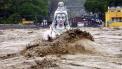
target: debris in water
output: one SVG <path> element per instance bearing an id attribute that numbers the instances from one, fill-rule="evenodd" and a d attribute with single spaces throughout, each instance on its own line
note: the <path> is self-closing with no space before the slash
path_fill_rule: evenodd
<path id="1" fill-rule="evenodd" d="M 76 43 L 74 43 L 80 40 L 87 39 L 91 41 L 94 41 L 93 36 L 89 33 L 85 31 L 81 31 L 80 29 L 72 29 L 74 30 L 69 30 L 65 32 L 59 36 L 56 38 L 58 39 L 56 39 L 51 42 L 47 41 L 48 42 L 43 41 L 38 43 L 40 44 L 35 44 L 38 46 L 31 46 L 27 48 L 23 51 L 22 52 L 23 55 L 27 57 L 32 57 L 37 56 L 41 57 L 52 54 L 72 54 L 78 52 L 84 52 L 84 50 L 85 50 L 83 46 L 79 45 Z"/>

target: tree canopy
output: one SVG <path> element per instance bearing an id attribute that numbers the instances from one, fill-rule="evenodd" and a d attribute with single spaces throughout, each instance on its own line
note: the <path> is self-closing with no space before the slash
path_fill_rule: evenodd
<path id="1" fill-rule="evenodd" d="M 95 13 L 99 12 L 103 12 L 106 11 L 106 10 L 108 3 L 107 1 L 109 0 L 86 0 L 86 2 L 84 6 L 85 6 L 86 11 Z"/>
<path id="2" fill-rule="evenodd" d="M 110 3 L 107 5 L 112 6 L 122 6 L 122 0 L 109 0 L 108 2 Z"/>
<path id="3" fill-rule="evenodd" d="M 86 11 L 95 13 L 102 12 L 103 13 L 107 10 L 108 6 L 122 6 L 122 0 L 86 0 L 86 2 L 84 6 L 85 6 Z"/>
<path id="4" fill-rule="evenodd" d="M 104 20 L 104 15 L 106 14 L 104 14 L 107 10 L 109 5 L 109 7 L 115 6 L 114 7 L 118 6 L 122 6 L 122 0 L 86 0 L 85 5 L 84 3 L 85 9 L 88 13 L 89 12 L 97 13 L 102 20 Z"/>
<path id="5" fill-rule="evenodd" d="M 48 2 L 47 1 L 49 0 L 0 0 L 0 20 L 1 22 L 0 23 L 18 23 L 19 18 L 22 18 L 24 16 L 31 16 L 31 19 L 35 20 L 34 17 L 38 15 L 45 16 L 47 16 L 48 8 Z"/>

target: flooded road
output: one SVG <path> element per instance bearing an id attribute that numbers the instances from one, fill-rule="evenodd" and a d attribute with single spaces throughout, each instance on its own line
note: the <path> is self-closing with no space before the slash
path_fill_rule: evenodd
<path id="1" fill-rule="evenodd" d="M 33 43 L 32 41 L 41 39 L 41 37 L 42 33 L 47 29 L 12 29 L 0 30 L 0 69 L 67 69 L 65 68 L 70 69 L 122 69 L 122 28 L 81 28 L 81 30 L 84 30 L 91 33 L 94 38 L 96 44 L 97 45 L 92 47 L 96 48 L 94 49 L 100 51 L 103 55 L 98 54 L 80 53 L 74 54 L 56 55 L 49 55 L 42 57 L 27 58 L 21 55 L 20 52 L 25 49 L 28 45 L 29 44 L 34 44 L 37 42 Z"/>

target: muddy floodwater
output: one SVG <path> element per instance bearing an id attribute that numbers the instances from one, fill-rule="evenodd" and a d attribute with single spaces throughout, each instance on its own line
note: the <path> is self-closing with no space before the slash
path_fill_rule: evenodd
<path id="1" fill-rule="evenodd" d="M 79 28 L 83 31 L 86 31 L 90 33 L 93 36 L 94 40 L 88 38 L 88 41 L 87 39 L 79 40 L 77 43 L 77 40 L 75 44 L 80 44 L 82 45 L 82 49 L 79 49 L 78 45 L 77 46 L 78 48 L 69 48 L 68 46 L 68 52 L 71 50 L 71 53 L 65 53 L 63 50 L 64 53 L 58 54 L 56 53 L 43 55 L 42 52 L 49 50 L 48 51 L 49 54 L 52 50 L 45 49 L 46 48 L 50 45 L 50 43 L 43 43 L 41 39 L 42 33 L 48 29 L 8 29 L 0 30 L 0 69 L 122 69 L 122 28 Z M 40 48 L 41 52 L 38 50 L 35 50 L 35 46 L 38 49 Z M 81 51 L 79 52 L 78 50 L 88 50 L 85 52 Z M 41 46 L 45 46 L 45 48 L 40 47 L 39 46 L 41 42 Z M 57 47 L 58 53 L 62 48 L 61 49 Z M 64 45 L 63 43 L 67 42 L 65 41 L 60 45 Z M 69 46 L 74 44 L 70 43 Z M 29 56 L 28 53 L 33 55 L 31 55 Z M 73 41 L 74 43 L 74 40 L 70 40 Z M 61 43 L 60 41 L 59 43 Z M 89 41 L 90 40 L 92 41 Z M 31 48 L 33 49 L 30 49 Z M 77 53 L 76 51 L 77 50 Z"/>

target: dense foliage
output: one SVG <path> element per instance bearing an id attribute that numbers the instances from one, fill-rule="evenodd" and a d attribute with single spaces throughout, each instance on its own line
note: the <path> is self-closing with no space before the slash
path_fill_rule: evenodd
<path id="1" fill-rule="evenodd" d="M 108 7 L 109 5 L 109 7 L 114 6 L 114 7 L 118 6 L 122 6 L 122 0 L 86 0 L 85 5 L 84 3 L 85 9 L 87 12 L 91 12 L 97 14 L 100 19 L 105 20 L 105 12 L 107 11 Z"/>
<path id="2" fill-rule="evenodd" d="M 95 13 L 102 12 L 103 13 L 107 10 L 108 6 L 122 6 L 122 0 L 86 0 L 86 2 L 84 6 L 85 6 L 86 11 Z"/>
<path id="3" fill-rule="evenodd" d="M 0 23 L 17 23 L 24 17 L 28 17 L 32 20 L 35 20 L 37 16 L 47 16 L 48 8 L 48 2 L 47 1 L 49 0 L 0 0 Z"/>

